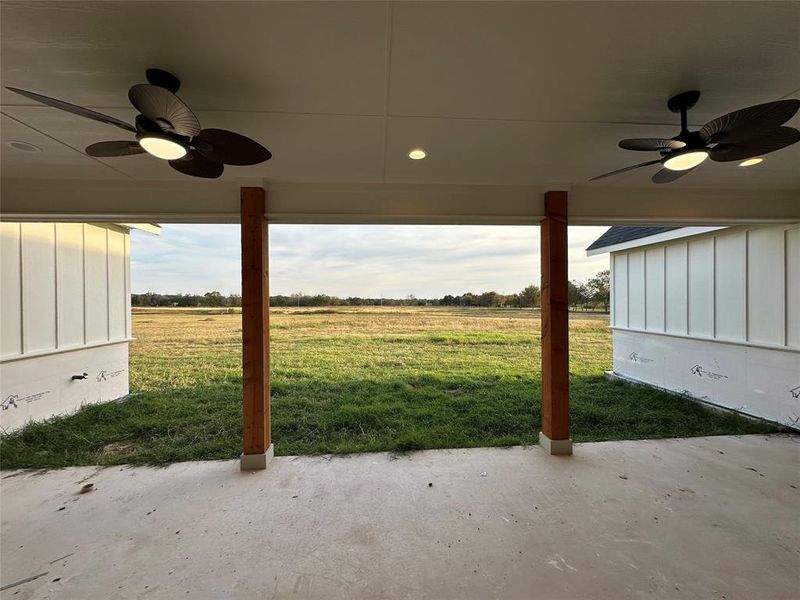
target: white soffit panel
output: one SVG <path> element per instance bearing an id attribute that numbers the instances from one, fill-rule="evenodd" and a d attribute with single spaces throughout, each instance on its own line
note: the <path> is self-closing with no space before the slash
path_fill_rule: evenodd
<path id="1" fill-rule="evenodd" d="M 570 218 L 576 225 L 667 221 L 692 225 L 779 221 L 798 217 L 800 144 L 772 154 L 756 169 L 711 162 L 670 186 L 653 186 L 649 168 L 590 183 L 589 177 L 636 162 L 641 156 L 616 147 L 622 137 L 675 136 L 679 122 L 664 104 L 677 91 L 699 87 L 704 95 L 689 117 L 693 128 L 732 110 L 798 93 L 798 54 L 800 50 L 800 6 L 796 3 L 697 2 L 676 4 L 640 3 L 634 12 L 627 3 L 356 3 L 194 3 L 190 12 L 182 2 L 18 2 L 0 3 L 3 82 L 129 119 L 134 115 L 125 91 L 152 66 L 173 70 L 182 80 L 180 94 L 207 127 L 226 127 L 252 136 L 272 150 L 274 159 L 256 167 L 228 167 L 221 182 L 200 181 L 205 186 L 228 183 L 233 196 L 197 202 L 196 183 L 149 156 L 97 160 L 82 153 L 87 144 L 120 135 L 112 128 L 60 112 L 1 89 L 4 135 L 14 135 L 43 148 L 36 156 L 1 147 L 4 208 L 21 218 L 25 210 L 58 216 L 81 212 L 109 218 L 114 210 L 127 221 L 165 216 L 165 221 L 237 220 L 236 188 L 244 177 L 280 186 L 273 222 L 453 222 L 508 223 L 535 222 L 541 215 L 539 195 L 548 181 L 571 183 Z M 447 203 L 452 194 L 441 185 L 495 187 L 496 193 L 480 192 L 480 210 L 460 211 Z M 350 186 L 356 195 L 372 194 L 377 209 L 370 212 L 343 194 L 303 188 L 310 184 Z M 395 184 L 417 187 L 391 208 L 382 208 L 384 186 L 391 197 Z M 494 199 L 517 186 L 527 187 L 528 202 L 510 206 Z M 409 161 L 408 149 L 423 144 L 429 155 L 424 161 Z M 40 198 L 28 183 L 51 179 L 53 187 Z M 143 207 L 154 186 L 163 188 L 154 210 Z M 117 181 L 122 185 L 103 195 L 94 182 Z M 139 185 L 136 197 L 127 197 L 128 183 Z M 291 190 L 292 206 L 280 200 Z M 741 47 L 748 48 L 748 60 L 741 61 Z M 174 196 L 174 183 L 186 191 Z"/>

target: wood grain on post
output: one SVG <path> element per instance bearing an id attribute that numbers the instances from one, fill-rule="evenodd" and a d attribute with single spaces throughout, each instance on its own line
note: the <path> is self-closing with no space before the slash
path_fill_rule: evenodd
<path id="1" fill-rule="evenodd" d="M 268 230 L 266 216 L 266 191 L 259 187 L 241 187 L 242 324 L 243 392 L 243 454 L 263 454 L 271 442 L 269 363 L 269 296 L 268 273 Z"/>
<path id="2" fill-rule="evenodd" d="M 545 218 L 541 224 L 541 268 L 542 272 L 541 301 L 542 381 L 542 432 L 552 440 L 569 440 L 569 355 L 568 332 L 568 285 L 567 207 L 568 193 L 564 191 L 545 192 Z"/>

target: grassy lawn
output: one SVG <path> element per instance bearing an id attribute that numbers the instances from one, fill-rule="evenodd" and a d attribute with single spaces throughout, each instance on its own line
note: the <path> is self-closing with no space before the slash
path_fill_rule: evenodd
<path id="1" fill-rule="evenodd" d="M 273 309 L 272 314 L 272 409 L 274 450 L 280 455 L 534 444 L 540 419 L 540 327 L 538 314 L 527 310 L 497 309 L 339 307 L 320 309 Z M 133 325 L 135 340 L 131 345 L 131 396 L 125 401 L 87 407 L 73 414 L 2 437 L 0 459 L 3 469 L 93 464 L 145 463 L 158 464 L 185 460 L 235 458 L 241 451 L 241 323 L 240 314 L 156 309 L 135 311 Z M 606 381 L 601 374 L 611 366 L 611 339 L 605 315 L 573 315 L 571 322 L 571 406 L 573 438 L 577 441 L 654 438 L 775 431 L 774 427 L 738 417 L 709 412 L 690 400 L 643 387 Z"/>

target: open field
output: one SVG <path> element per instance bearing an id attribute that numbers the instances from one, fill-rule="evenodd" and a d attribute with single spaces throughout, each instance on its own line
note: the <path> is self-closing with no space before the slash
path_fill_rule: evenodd
<path id="1" fill-rule="evenodd" d="M 273 437 L 277 454 L 337 453 L 453 447 L 502 446 L 535 443 L 540 417 L 540 326 L 538 312 L 520 309 L 335 307 L 275 309 L 271 312 Z M 3 439 L 0 458 L 3 468 L 132 463 L 164 464 L 172 461 L 237 457 L 241 450 L 241 314 L 228 314 L 225 309 L 135 309 L 133 324 L 134 341 L 131 345 L 131 396 L 123 402 L 92 406 L 46 424 L 34 424 Z M 674 437 L 775 431 L 771 426 L 730 415 L 709 412 L 690 400 L 643 387 L 606 381 L 601 374 L 611 365 L 611 338 L 606 315 L 578 314 L 571 318 L 571 411 L 575 441 Z"/>

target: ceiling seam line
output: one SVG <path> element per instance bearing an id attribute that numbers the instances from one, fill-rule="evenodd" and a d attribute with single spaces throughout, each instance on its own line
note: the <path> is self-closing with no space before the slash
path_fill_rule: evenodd
<path id="1" fill-rule="evenodd" d="M 781 100 L 786 99 L 795 95 L 800 94 L 800 88 L 797 88 L 782 96 L 778 99 Z"/>
<path id="2" fill-rule="evenodd" d="M 383 136 L 383 149 L 382 172 L 381 182 L 386 183 L 386 178 L 388 155 L 388 139 L 389 119 L 388 121 L 391 82 L 391 67 L 392 45 L 393 23 L 393 2 L 387 2 L 386 16 L 385 69 L 384 94 L 383 121 L 384 119 Z"/>
<path id="3" fill-rule="evenodd" d="M 494 122 L 505 123 L 561 124 L 590 125 L 620 125 L 666 127 L 679 127 L 680 123 L 611 121 L 586 121 L 533 119 L 519 118 L 466 117 L 437 115 L 413 114 L 388 114 L 317 112 L 239 110 L 196 108 L 194 112 L 216 112 L 238 114 L 276 115 L 305 116 L 373 118 L 383 118 L 389 116 L 396 118 L 436 119 L 440 120 Z M 46 106 L 29 104 L 0 104 L 0 108 L 50 108 Z M 93 110 L 124 110 L 125 107 L 86 106 Z M 689 122 L 689 126 L 700 128 L 705 124 Z"/>
<path id="4" fill-rule="evenodd" d="M 43 136 L 63 146 L 68 148 L 100 165 L 104 166 L 121 175 L 131 180 L 135 180 L 135 178 L 101 161 L 62 141 L 4 112 L 0 111 L 2 115 L 13 120 L 23 126 L 34 131 Z"/>

